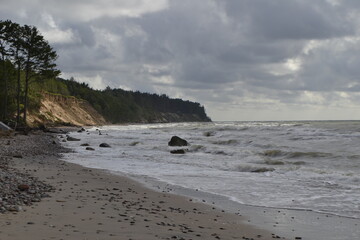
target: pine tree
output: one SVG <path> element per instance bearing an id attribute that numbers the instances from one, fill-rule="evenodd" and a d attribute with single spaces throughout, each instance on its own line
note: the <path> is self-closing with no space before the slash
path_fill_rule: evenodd
<path id="1" fill-rule="evenodd" d="M 9 34 L 12 22 L 8 20 L 6 21 L 0 21 L 0 59 L 2 67 L 2 81 L 4 82 L 3 93 L 3 101 L 2 108 L 3 106 L 2 113 L 2 117 L 3 119 L 7 118 L 7 114 L 8 96 L 8 76 L 7 63 L 10 52 Z"/>
<path id="2" fill-rule="evenodd" d="M 26 25 L 22 28 L 23 32 L 22 50 L 25 61 L 25 77 L 24 100 L 24 113 L 23 118 L 26 125 L 28 105 L 29 98 L 28 97 L 30 81 L 31 79 L 35 79 L 42 75 L 53 75 L 55 78 L 59 71 L 55 69 L 56 66 L 55 61 L 57 58 L 57 53 L 53 50 L 49 44 L 39 32 L 35 26 L 30 26 Z"/>

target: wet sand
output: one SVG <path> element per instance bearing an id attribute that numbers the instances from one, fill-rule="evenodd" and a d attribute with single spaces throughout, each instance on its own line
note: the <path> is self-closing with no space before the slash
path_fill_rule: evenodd
<path id="1" fill-rule="evenodd" d="M 247 224 L 244 217 L 218 209 L 213 206 L 195 202 L 192 198 L 154 191 L 128 178 L 111 174 L 103 170 L 89 169 L 78 165 L 65 162 L 53 155 L 45 154 L 24 154 L 24 158 L 13 158 L 12 163 L 16 168 L 33 176 L 55 187 L 56 190 L 52 193 L 50 198 L 46 198 L 30 207 L 23 207 L 23 211 L 11 213 L 0 214 L 0 239 L 79 239 L 234 239 L 286 239 L 269 231 L 258 229 Z M 19 140 L 14 140 L 13 148 L 26 142 L 34 141 L 30 135 Z M 48 137 L 48 145 L 54 145 L 52 137 Z"/>

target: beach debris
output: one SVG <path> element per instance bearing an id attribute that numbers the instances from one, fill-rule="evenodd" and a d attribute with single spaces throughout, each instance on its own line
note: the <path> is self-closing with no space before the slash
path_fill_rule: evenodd
<path id="1" fill-rule="evenodd" d="M 105 148 L 109 148 L 112 147 L 108 144 L 106 143 L 102 143 L 98 146 L 101 147 Z"/>
<path id="2" fill-rule="evenodd" d="M 86 150 L 94 151 L 95 149 L 91 147 L 86 147 Z"/>
<path id="3" fill-rule="evenodd" d="M 177 136 L 173 136 L 169 142 L 168 141 L 168 146 L 188 146 L 188 142 L 184 139 L 181 138 Z"/>
<path id="4" fill-rule="evenodd" d="M 0 131 L 11 131 L 12 129 L 8 126 L 2 122 L 0 120 Z"/>
<path id="5" fill-rule="evenodd" d="M 87 143 L 83 143 L 85 144 L 81 144 L 80 146 L 87 146 L 85 147 L 91 146 Z"/>

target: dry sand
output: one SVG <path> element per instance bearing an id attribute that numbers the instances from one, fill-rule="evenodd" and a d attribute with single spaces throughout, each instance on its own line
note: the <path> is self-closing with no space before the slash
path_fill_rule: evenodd
<path id="1" fill-rule="evenodd" d="M 224 212 L 209 205 L 194 202 L 192 199 L 171 194 L 153 191 L 128 178 L 109 174 L 103 170 L 90 169 L 62 161 L 57 156 L 46 154 L 27 154 L 23 152 L 24 157 L 12 160 L 15 167 L 36 177 L 55 187 L 56 191 L 50 194 L 51 198 L 46 198 L 30 207 L 25 207 L 23 212 L 0 214 L 0 240 L 25 239 L 47 240 L 52 239 L 87 239 L 132 239 L 136 240 L 149 239 L 267 239 L 282 238 L 264 230 L 257 229 L 245 223 L 245 218 L 233 214 Z M 32 136 L 21 138 L 15 145 L 21 145 L 21 141 L 26 142 L 33 141 Z M 51 137 L 47 137 L 49 145 L 53 145 Z"/>

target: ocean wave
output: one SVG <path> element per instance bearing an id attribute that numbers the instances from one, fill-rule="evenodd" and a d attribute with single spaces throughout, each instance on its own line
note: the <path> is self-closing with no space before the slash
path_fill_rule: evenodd
<path id="1" fill-rule="evenodd" d="M 244 127 L 228 126 L 224 126 L 222 127 L 216 128 L 217 131 L 236 131 L 234 132 L 239 131 L 245 131 L 249 129 L 249 127 Z"/>
<path id="2" fill-rule="evenodd" d="M 201 152 L 214 155 L 222 155 L 227 156 L 231 156 L 233 155 L 222 150 L 216 150 L 218 149 L 212 150 L 208 150 L 205 146 L 201 145 L 193 145 L 189 148 L 189 152 Z"/>
<path id="3" fill-rule="evenodd" d="M 211 154 L 219 155 L 232 156 L 232 154 L 226 152 L 221 150 L 215 150 L 217 151 L 212 151 Z"/>
<path id="4" fill-rule="evenodd" d="M 346 157 L 351 160 L 355 160 L 360 159 L 360 155 L 353 155 Z"/>
<path id="5" fill-rule="evenodd" d="M 228 140 L 213 141 L 212 143 L 218 145 L 237 145 L 239 143 L 238 140 L 232 139 Z"/>
<path id="6" fill-rule="evenodd" d="M 297 161 L 293 162 L 289 161 L 285 161 L 277 159 L 266 159 L 263 161 L 257 162 L 258 164 L 262 164 L 274 166 L 289 165 L 294 165 L 298 166 L 302 165 L 306 165 L 306 162 L 302 161 Z"/>
<path id="7" fill-rule="evenodd" d="M 278 160 L 266 159 L 264 162 L 265 164 L 270 165 L 285 165 L 285 162 L 280 160 Z"/>
<path id="8" fill-rule="evenodd" d="M 203 133 L 203 136 L 208 137 L 213 136 L 217 133 L 214 131 L 207 131 Z"/>
<path id="9" fill-rule="evenodd" d="M 303 157 L 314 158 L 325 157 L 329 157 L 333 155 L 329 153 L 317 152 L 290 152 L 289 154 L 288 152 L 288 157 L 291 158 L 298 158 Z"/>
<path id="10" fill-rule="evenodd" d="M 205 151 L 206 149 L 206 147 L 202 145 L 191 145 L 189 151 L 190 152 L 194 152 Z"/>
<path id="11" fill-rule="evenodd" d="M 244 172 L 257 173 L 272 172 L 276 170 L 273 168 L 262 167 L 246 165 L 238 165 L 240 166 L 236 166 L 233 170 L 237 171 L 238 172 Z"/>
<path id="12" fill-rule="evenodd" d="M 280 150 L 267 150 L 262 153 L 262 155 L 269 157 L 277 157 L 282 156 L 286 153 Z"/>
<path id="13" fill-rule="evenodd" d="M 290 152 L 274 149 L 276 150 L 267 150 L 261 153 L 261 155 L 268 157 L 276 158 L 277 157 L 285 157 L 290 159 L 293 158 L 317 158 L 330 157 L 333 155 L 329 153 L 317 152 Z"/>
<path id="14" fill-rule="evenodd" d="M 304 165 L 307 163 L 303 161 L 297 161 L 295 162 L 291 162 L 291 164 L 296 165 Z"/>

